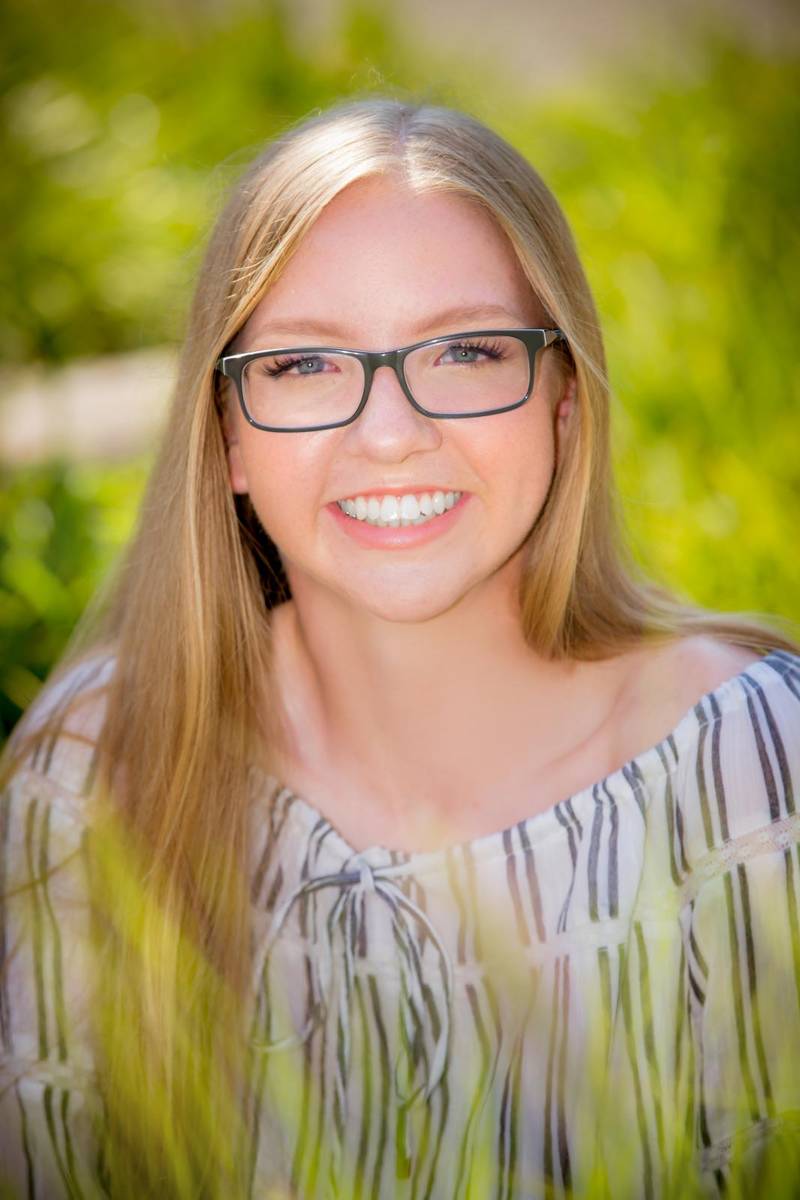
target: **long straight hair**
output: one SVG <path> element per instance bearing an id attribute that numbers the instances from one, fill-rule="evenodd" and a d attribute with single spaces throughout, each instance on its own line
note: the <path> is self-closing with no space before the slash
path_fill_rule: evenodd
<path id="1" fill-rule="evenodd" d="M 117 1195 L 163 1187 L 163 1194 L 237 1195 L 237 1155 L 224 1151 L 247 1135 L 236 1115 L 246 1072 L 235 1030 L 244 1038 L 249 978 L 247 855 L 251 765 L 270 758 L 270 611 L 289 595 L 277 551 L 244 500 L 231 496 L 215 365 L 329 202 L 357 179 L 389 175 L 416 192 L 443 191 L 480 205 L 505 233 L 551 321 L 566 333 L 576 378 L 576 416 L 542 513 L 527 541 L 519 614 L 527 641 L 543 656 L 583 659 L 613 656 L 642 640 L 703 632 L 761 652 L 773 647 L 796 648 L 789 638 L 757 621 L 690 609 L 637 575 L 620 536 L 610 465 L 608 388 L 602 340 L 594 303 L 565 218 L 549 190 L 527 161 L 498 136 L 465 114 L 425 105 L 370 99 L 343 105 L 306 121 L 272 143 L 240 180 L 215 227 L 199 277 L 166 435 L 141 508 L 140 522 L 103 613 L 92 625 L 88 647 L 114 655 L 114 673 L 103 689 L 104 716 L 98 751 L 94 887 L 101 924 L 99 1046 L 111 1132 L 110 1170 L 118 1176 Z M 15 739 L 14 759 L 44 733 L 34 720 Z M 228 1105 L 202 1103 L 216 1089 Z"/>

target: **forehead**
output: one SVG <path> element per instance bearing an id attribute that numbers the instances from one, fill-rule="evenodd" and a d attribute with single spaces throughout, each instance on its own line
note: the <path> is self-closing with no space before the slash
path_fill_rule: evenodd
<path id="1" fill-rule="evenodd" d="M 306 326 L 340 328 L 343 335 L 367 337 L 376 345 L 420 335 L 439 312 L 505 311 L 511 324 L 539 324 L 543 313 L 509 241 L 490 214 L 473 201 L 447 191 L 416 191 L 396 180 L 379 178 L 360 181 L 344 190 L 328 206 L 300 242 L 289 262 L 253 312 L 245 330 L 254 336 Z"/>

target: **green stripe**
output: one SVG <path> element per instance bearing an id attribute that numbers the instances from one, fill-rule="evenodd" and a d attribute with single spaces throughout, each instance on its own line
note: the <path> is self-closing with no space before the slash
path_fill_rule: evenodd
<path id="1" fill-rule="evenodd" d="M 45 809 L 42 824 L 39 855 L 39 876 L 41 889 L 52 935 L 52 962 L 55 1017 L 59 1060 L 63 1063 L 67 1057 L 66 1020 L 63 984 L 62 951 L 60 929 L 51 903 L 49 891 L 49 880 L 51 873 L 49 863 L 50 822 L 52 810 L 49 805 Z"/>
<path id="2" fill-rule="evenodd" d="M 650 1145 L 644 1108 L 642 1088 L 639 1073 L 632 1013 L 628 965 L 630 954 L 621 951 L 620 958 L 621 973 L 620 984 L 620 996 L 623 1014 L 626 1044 L 635 1094 L 637 1123 L 643 1155 L 644 1176 L 643 1181 L 643 1193 L 647 1200 L 654 1196 L 653 1179 L 653 1168 Z"/>
<path id="3" fill-rule="evenodd" d="M 30 882 L 31 909 L 33 925 L 33 961 L 37 1008 L 38 1050 L 40 1060 L 48 1056 L 47 1026 L 42 959 L 43 959 L 43 942 L 42 919 L 38 884 L 34 862 L 34 830 L 39 800 L 33 800 L 27 810 L 25 833 L 26 859 Z"/>

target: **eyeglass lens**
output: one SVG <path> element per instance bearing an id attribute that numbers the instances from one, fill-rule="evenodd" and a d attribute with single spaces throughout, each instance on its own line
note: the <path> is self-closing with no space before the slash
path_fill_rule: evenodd
<path id="1" fill-rule="evenodd" d="M 511 406 L 524 398 L 529 386 L 529 357 L 526 345 L 519 337 L 496 335 L 459 338 L 418 347 L 406 356 L 404 364 L 406 382 L 417 404 L 435 414 L 474 413 Z M 338 423 L 352 417 L 362 399 L 365 372 L 359 359 L 337 351 L 307 353 L 300 351 L 261 356 L 248 362 L 242 376 L 245 404 L 253 421 L 276 428 L 290 428 Z"/>

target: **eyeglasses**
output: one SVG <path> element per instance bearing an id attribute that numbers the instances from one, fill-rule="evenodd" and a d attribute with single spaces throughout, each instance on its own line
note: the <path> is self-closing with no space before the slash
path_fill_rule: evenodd
<path id="1" fill-rule="evenodd" d="M 345 426 L 357 419 L 367 403 L 375 371 L 384 366 L 393 370 L 408 401 L 420 413 L 433 419 L 457 419 L 486 416 L 518 408 L 528 400 L 533 389 L 537 354 L 544 348 L 567 339 L 560 329 L 525 328 L 500 330 L 485 330 L 442 336 L 392 350 L 374 352 L 324 347 L 298 347 L 253 351 L 221 357 L 216 369 L 235 383 L 243 412 L 250 425 L 271 432 L 309 432 Z"/>

